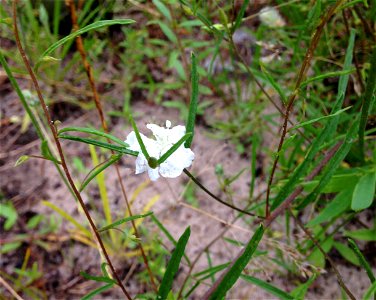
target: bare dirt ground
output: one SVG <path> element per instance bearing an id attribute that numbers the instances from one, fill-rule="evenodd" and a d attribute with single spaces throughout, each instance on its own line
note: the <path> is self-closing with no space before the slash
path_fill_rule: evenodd
<path id="1" fill-rule="evenodd" d="M 5 198 L 12 200 L 21 218 L 14 231 L 1 234 L 4 239 L 11 237 L 15 233 L 26 232 L 25 224 L 29 218 L 37 213 L 48 215 L 57 215 L 52 210 L 41 204 L 41 200 L 47 200 L 66 211 L 70 215 L 84 223 L 75 203 L 51 163 L 42 160 L 32 159 L 18 167 L 13 167 L 19 156 L 26 154 L 39 154 L 39 146 L 32 128 L 21 134 L 18 126 L 6 122 L 12 115 L 21 115 L 22 108 L 15 93 L 11 90 L 9 82 L 3 81 L 1 107 L 2 113 L 1 148 L 1 190 Z M 177 240 L 187 226 L 191 227 L 191 236 L 187 248 L 187 256 L 193 258 L 224 229 L 229 228 L 224 236 L 240 242 L 246 242 L 256 227 L 254 223 L 249 224 L 239 221 L 232 224 L 235 215 L 232 210 L 216 202 L 198 189 L 196 195 L 199 206 L 190 205 L 181 195 L 189 179 L 184 175 L 176 179 L 161 179 L 156 182 L 150 182 L 146 174 L 134 175 L 134 157 L 124 157 L 120 163 L 120 171 L 129 199 L 140 184 L 146 185 L 133 203 L 133 213 L 138 214 L 153 197 L 158 196 L 158 200 L 150 208 Z M 78 275 L 81 270 L 94 274 L 99 272 L 100 258 L 96 250 L 71 239 L 68 233 L 71 225 L 64 223 L 55 241 L 51 243 L 50 251 L 43 250 L 31 242 L 31 261 L 38 261 L 43 274 L 40 284 L 46 291 L 49 299 L 77 299 L 96 285 L 84 280 Z M 207 128 L 198 126 L 192 148 L 195 153 L 195 160 L 190 170 L 214 193 L 226 197 L 218 188 L 215 167 L 220 162 L 223 166 L 226 174 L 234 174 L 243 168 L 249 168 L 249 160 L 238 155 L 233 146 L 223 141 L 213 140 L 207 137 Z M 269 259 L 259 256 L 252 260 L 247 268 L 247 272 L 260 278 L 269 280 L 286 291 L 290 291 L 301 278 L 289 276 Z M 132 105 L 132 110 L 137 114 L 136 121 L 142 133 L 147 134 L 146 123 L 164 124 L 166 119 L 171 120 L 174 125 L 182 124 L 177 111 L 140 101 Z M 334 252 L 330 252 L 336 262 L 345 281 L 353 293 L 360 298 L 368 285 L 368 279 L 363 271 L 347 263 Z M 131 259 L 112 253 L 116 266 L 123 278 L 128 274 L 127 286 L 132 295 L 149 290 L 148 286 L 137 281 L 136 276 L 143 266 Z M 327 267 L 328 272 L 320 277 L 309 290 L 307 299 L 337 299 L 342 298 L 334 273 Z M 125 210 L 125 204 L 114 169 L 112 167 L 106 171 L 106 182 L 114 220 L 122 217 Z M 274 233 L 268 233 L 262 241 L 260 250 L 271 250 L 276 246 L 287 253 L 298 254 L 295 250 L 288 246 L 284 237 L 284 226 L 282 221 L 273 225 Z M 275 299 L 269 294 L 255 286 L 240 280 L 228 295 L 228 299 Z M 60 116 L 71 115 L 64 118 L 61 127 L 73 125 L 82 126 L 99 123 L 95 112 L 74 111 L 73 116 L 65 107 L 56 110 Z M 231 261 L 240 248 L 220 239 L 210 249 L 214 265 Z M 246 170 L 232 186 L 234 203 L 240 207 L 244 207 L 248 198 L 250 173 Z M 91 167 L 90 156 L 87 146 L 64 141 L 64 152 L 71 163 L 74 156 L 79 156 L 87 168 Z M 1 267 L 5 272 L 12 272 L 14 267 L 22 265 L 27 243 L 14 254 L 2 256 Z M 84 198 L 88 203 L 100 208 L 100 198 L 96 184 L 90 184 L 84 193 Z M 115 119 L 110 131 L 119 138 L 125 139 L 130 130 L 123 119 Z M 149 235 L 144 239 L 159 235 L 170 250 L 174 249 L 152 222 L 145 221 L 144 225 L 149 229 Z M 207 260 L 203 254 L 193 272 L 201 271 L 207 267 Z M 186 265 L 181 268 L 175 284 L 179 288 L 188 269 Z M 261 177 L 256 180 L 256 194 L 265 190 L 265 180 Z M 118 299 L 122 296 L 115 289 L 102 295 L 107 299 Z M 198 299 L 209 286 L 202 284 L 190 299 Z M 98 222 L 103 216 L 100 212 L 92 211 L 94 217 Z M 75 177 L 78 183 L 84 178 Z M 22 84 L 25 88 L 28 83 L 23 80 Z M 116 88 L 111 93 L 117 93 Z M 303 258 L 299 257 L 303 265 Z"/>

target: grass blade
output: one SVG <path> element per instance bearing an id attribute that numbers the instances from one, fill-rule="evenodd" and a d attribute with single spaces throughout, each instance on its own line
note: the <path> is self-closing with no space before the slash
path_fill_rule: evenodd
<path id="1" fill-rule="evenodd" d="M 363 160 L 365 155 L 364 144 L 364 133 L 366 126 L 368 116 L 372 107 L 373 107 L 376 100 L 376 46 L 374 48 L 371 59 L 371 66 L 369 72 L 369 77 L 366 85 L 366 89 L 364 95 L 363 102 L 359 132 L 359 146 Z"/>
<path id="2" fill-rule="evenodd" d="M 244 0 L 239 12 L 235 20 L 234 25 L 231 29 L 232 33 L 236 31 L 236 29 L 240 26 L 246 9 L 249 3 L 249 0 Z"/>
<path id="3" fill-rule="evenodd" d="M 185 143 L 185 147 L 188 148 L 191 146 L 193 140 L 194 134 L 194 129 L 198 103 L 199 85 L 199 81 L 197 69 L 197 63 L 195 54 L 192 51 L 191 56 L 191 65 L 192 63 L 191 70 L 191 98 L 190 102 L 189 111 L 186 127 L 186 132 L 188 133 L 192 133 L 192 135 Z"/>
<path id="4" fill-rule="evenodd" d="M 111 165 L 117 162 L 121 159 L 122 155 L 120 154 L 116 155 L 113 155 L 105 162 L 96 166 L 95 168 L 90 171 L 81 185 L 79 191 L 82 192 L 87 185 L 99 174 Z"/>
<path id="5" fill-rule="evenodd" d="M 344 142 L 326 166 L 322 176 L 318 184 L 312 192 L 310 193 L 299 207 L 304 207 L 308 204 L 315 200 L 318 195 L 329 182 L 332 176 L 352 147 L 353 141 L 356 135 L 358 130 L 359 120 L 356 120 L 352 125 L 347 134 Z"/>
<path id="6" fill-rule="evenodd" d="M 241 273 L 240 278 L 257 286 L 261 288 L 280 299 L 285 300 L 293 300 L 294 298 L 293 296 L 273 285 L 267 282 L 252 276 L 242 274 Z"/>
<path id="7" fill-rule="evenodd" d="M 91 299 L 95 296 L 113 287 L 113 283 L 108 283 L 110 284 L 105 285 L 90 292 L 88 294 L 81 298 L 81 300 L 87 300 Z"/>
<path id="8" fill-rule="evenodd" d="M 42 54 L 38 61 L 39 62 L 46 56 L 50 54 L 60 46 L 67 42 L 68 41 L 75 38 L 80 35 L 89 31 L 112 25 L 125 25 L 135 23 L 135 21 L 130 19 L 120 19 L 116 20 L 103 20 L 95 22 L 80 29 L 74 32 L 54 43 Z"/>
<path id="9" fill-rule="evenodd" d="M 350 247 L 354 252 L 357 257 L 358 257 L 359 261 L 359 262 L 366 272 L 372 284 L 373 283 L 376 281 L 376 280 L 371 267 L 360 250 L 355 242 L 355 241 L 350 238 L 348 238 L 348 243 Z"/>
<path id="10" fill-rule="evenodd" d="M 137 127 L 131 114 L 129 115 L 129 119 L 134 131 L 138 142 L 140 146 L 142 152 L 146 159 L 149 160 L 150 156 L 147 151 L 145 146 L 143 142 L 139 131 Z"/>
<path id="11" fill-rule="evenodd" d="M 136 151 L 128 150 L 127 148 L 103 142 L 91 139 L 79 137 L 68 135 L 59 135 L 59 138 L 75 141 L 82 142 L 87 144 L 96 146 L 104 148 L 115 151 L 122 154 L 128 154 L 134 156 L 138 156 L 138 152 Z"/>
<path id="12" fill-rule="evenodd" d="M 158 159 L 158 164 L 162 164 L 164 162 L 180 147 L 186 140 L 192 136 L 192 133 L 190 132 L 186 134 L 176 143 L 165 153 Z"/>
<path id="13" fill-rule="evenodd" d="M 373 283 L 368 289 L 364 295 L 362 299 L 365 300 L 367 300 L 371 299 L 371 295 L 376 293 L 376 282 L 373 282 Z"/>
<path id="14" fill-rule="evenodd" d="M 80 132 L 87 133 L 99 136 L 104 137 L 108 139 L 113 141 L 118 144 L 125 147 L 129 147 L 129 145 L 120 139 L 112 135 L 106 133 L 102 131 L 96 129 L 80 127 L 65 127 L 58 131 L 58 134 L 62 134 L 61 133 L 73 131 L 74 132 Z"/>
<path id="15" fill-rule="evenodd" d="M 210 295 L 209 299 L 211 300 L 222 299 L 231 288 L 236 282 L 241 275 L 242 272 L 249 262 L 253 254 L 257 248 L 259 243 L 260 242 L 265 230 L 263 225 L 261 224 L 254 234 L 249 242 L 245 248 L 242 254 L 235 262 L 230 269 L 221 280 L 216 289 Z"/>
<path id="16" fill-rule="evenodd" d="M 162 300 L 166 299 L 168 295 L 171 290 L 174 277 L 178 270 L 180 263 L 181 259 L 183 255 L 190 236 L 190 227 L 188 227 L 178 241 L 178 242 L 169 262 L 165 273 L 158 291 L 157 299 Z"/>
<path id="17" fill-rule="evenodd" d="M 126 222 L 128 222 L 137 219 L 144 218 L 153 214 L 153 212 L 148 212 L 150 213 L 139 215 L 135 215 L 121 219 L 115 222 L 100 229 L 98 229 L 98 232 L 102 232 L 116 227 Z"/>
<path id="18" fill-rule="evenodd" d="M 98 282 L 114 283 L 116 283 L 116 281 L 108 277 L 102 276 L 94 276 L 87 273 L 81 270 L 80 275 L 83 277 L 88 280 L 92 280 Z"/>

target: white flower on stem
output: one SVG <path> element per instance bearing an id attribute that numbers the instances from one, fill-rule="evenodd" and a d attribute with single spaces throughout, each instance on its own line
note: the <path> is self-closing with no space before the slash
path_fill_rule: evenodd
<path id="1" fill-rule="evenodd" d="M 267 6 L 260 10 L 259 17 L 262 23 L 269 27 L 273 28 L 282 27 L 286 25 L 286 23 L 279 13 L 277 9 L 273 7 L 271 7 Z"/>
<path id="2" fill-rule="evenodd" d="M 165 161 L 155 168 L 151 168 L 148 163 L 148 161 L 142 152 L 134 131 L 132 131 L 126 138 L 125 143 L 129 144 L 129 150 L 131 150 L 139 152 L 136 162 L 136 175 L 147 171 L 150 178 L 153 181 L 157 180 L 160 176 L 171 178 L 177 177 L 182 173 L 183 169 L 188 167 L 191 165 L 194 158 L 194 154 L 190 148 L 185 148 L 184 143 Z M 153 124 L 147 124 L 147 128 L 151 130 L 155 138 L 156 139 L 151 139 L 140 133 L 141 138 L 150 157 L 158 159 L 185 135 L 186 131 L 185 126 L 179 125 L 171 128 L 171 123 L 168 119 L 166 122 L 166 128 Z"/>

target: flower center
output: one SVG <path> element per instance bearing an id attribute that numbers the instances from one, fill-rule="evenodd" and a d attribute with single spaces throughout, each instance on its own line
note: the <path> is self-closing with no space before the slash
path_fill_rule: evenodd
<path id="1" fill-rule="evenodd" d="M 148 164 L 150 168 L 155 169 L 158 167 L 158 160 L 154 157 L 150 157 L 148 160 Z"/>

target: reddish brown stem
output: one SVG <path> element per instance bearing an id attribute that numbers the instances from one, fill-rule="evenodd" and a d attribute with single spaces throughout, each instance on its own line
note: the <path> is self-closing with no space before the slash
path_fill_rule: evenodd
<path id="1" fill-rule="evenodd" d="M 57 131 L 47 107 L 45 102 L 40 88 L 36 77 L 32 69 L 28 59 L 20 41 L 17 23 L 17 11 L 16 6 L 16 0 L 13 3 L 13 22 L 15 38 L 17 46 L 25 65 L 32 80 L 34 86 L 36 90 L 38 97 L 53 136 L 54 141 L 57 147 L 61 162 L 62 167 L 69 183 L 80 205 L 83 210 L 86 217 L 95 236 L 102 251 L 117 283 L 122 290 L 127 299 L 132 299 L 125 288 L 117 274 L 115 269 L 111 261 L 95 225 L 93 220 L 90 215 L 88 210 L 80 194 L 76 187 L 68 169 L 60 142 L 58 136 Z"/>
<path id="2" fill-rule="evenodd" d="M 343 0 L 335 2 L 337 3 L 331 7 L 327 13 L 322 19 L 315 32 L 311 40 L 310 45 L 307 51 L 302 65 L 298 74 L 296 82 L 294 91 L 289 98 L 286 108 L 284 116 L 284 120 L 281 129 L 282 133 L 281 134 L 280 139 L 276 153 L 279 153 L 281 150 L 286 136 L 287 130 L 287 125 L 292 108 L 298 94 L 300 85 L 304 79 L 316 48 L 320 38 L 323 30 L 326 24 L 335 12 L 338 7 L 342 4 Z M 279 155 L 276 155 L 276 158 L 274 160 L 270 176 L 268 182 L 268 186 L 266 198 L 266 218 L 268 218 L 270 213 L 270 203 L 269 205 L 271 187 L 279 159 Z"/>
<path id="3" fill-rule="evenodd" d="M 86 52 L 84 48 L 82 36 L 78 36 L 76 39 L 76 44 L 82 60 L 88 79 L 92 92 L 97 111 L 99 115 L 101 121 L 101 125 L 104 131 L 108 133 L 108 127 L 104 115 L 103 109 L 95 83 L 92 68 L 86 57 Z M 142 256 L 152 284 L 154 290 L 157 291 L 157 287 L 144 250 L 142 244 L 138 242 L 138 246 Z M 78 30 L 79 28 L 77 20 L 77 15 L 75 6 L 74 1 L 70 0 L 66 0 L 66 4 L 70 9 L 71 18 L 74 31 Z M 125 200 L 130 216 L 133 216 L 132 212 L 121 176 L 119 168 L 117 164 L 115 165 L 118 181 L 120 184 L 123 196 Z M 131 222 L 137 239 L 140 236 L 135 223 L 133 219 Z M 110 144 L 111 142 L 109 139 L 108 141 Z"/>

